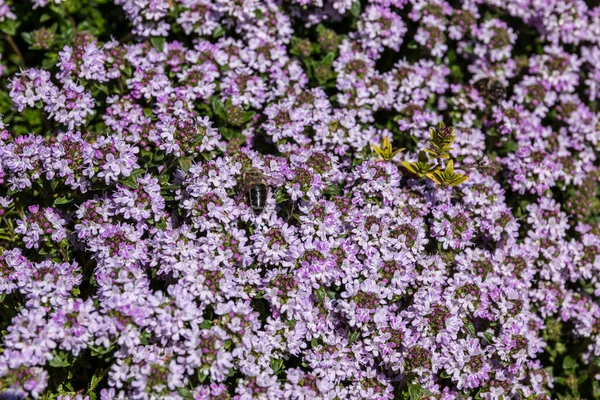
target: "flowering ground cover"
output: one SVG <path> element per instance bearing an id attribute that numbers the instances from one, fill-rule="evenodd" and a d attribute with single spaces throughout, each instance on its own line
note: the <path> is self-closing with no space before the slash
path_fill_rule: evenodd
<path id="1" fill-rule="evenodd" d="M 600 219 L 599 190 L 600 6 L 585 0 L 0 0 L 0 114 L 0 390 L 5 398 L 70 399 L 600 399 Z"/>

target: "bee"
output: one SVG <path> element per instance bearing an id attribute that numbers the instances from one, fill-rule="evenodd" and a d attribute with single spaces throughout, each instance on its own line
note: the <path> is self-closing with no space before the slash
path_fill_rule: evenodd
<path id="1" fill-rule="evenodd" d="M 477 159 L 476 159 L 474 163 L 468 164 L 463 165 L 461 168 L 466 171 L 479 170 L 480 172 L 484 172 L 489 171 L 493 169 L 484 158 L 484 156 L 481 157 Z"/>
<path id="2" fill-rule="evenodd" d="M 263 211 L 266 205 L 268 190 L 267 182 L 262 172 L 257 168 L 247 168 L 242 174 L 242 186 L 251 208 L 258 215 Z"/>
<path id="3" fill-rule="evenodd" d="M 474 87 L 478 90 L 481 95 L 493 103 L 497 103 L 505 99 L 506 95 L 506 89 L 501 82 L 495 79 L 490 77 L 486 77 L 481 79 L 474 83 Z"/>

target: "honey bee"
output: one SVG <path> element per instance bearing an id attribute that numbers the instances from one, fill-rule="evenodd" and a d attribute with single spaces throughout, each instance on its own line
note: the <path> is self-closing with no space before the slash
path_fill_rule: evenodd
<path id="1" fill-rule="evenodd" d="M 481 79 L 474 83 L 474 86 L 483 97 L 487 99 L 493 103 L 497 103 L 505 99 L 506 95 L 506 89 L 501 82 L 495 79 L 490 77 L 486 77 Z"/>
<path id="2" fill-rule="evenodd" d="M 266 205 L 268 190 L 267 182 L 262 172 L 257 168 L 247 168 L 242 174 L 242 186 L 250 206 L 256 215 L 260 214 L 264 209 Z"/>

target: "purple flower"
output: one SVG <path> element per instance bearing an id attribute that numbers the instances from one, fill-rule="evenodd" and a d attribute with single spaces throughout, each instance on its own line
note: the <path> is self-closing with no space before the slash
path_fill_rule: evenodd
<path id="1" fill-rule="evenodd" d="M 468 213 L 461 207 L 448 204 L 442 204 L 433 210 L 432 236 L 436 238 L 442 245 L 444 249 L 449 247 L 452 249 L 461 249 L 470 244 L 476 233 L 472 220 Z"/>

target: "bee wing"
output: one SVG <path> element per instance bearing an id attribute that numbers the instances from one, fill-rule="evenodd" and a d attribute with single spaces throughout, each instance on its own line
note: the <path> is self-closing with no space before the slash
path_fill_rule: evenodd
<path id="1" fill-rule="evenodd" d="M 276 176 L 272 174 L 266 173 L 262 174 L 268 186 L 269 185 L 281 185 L 285 182 L 284 179 L 283 180 L 281 176 Z"/>
<path id="2" fill-rule="evenodd" d="M 488 165 L 487 159 L 485 159 L 485 156 L 483 156 L 476 160 L 477 167 L 483 167 L 487 165 Z"/>

